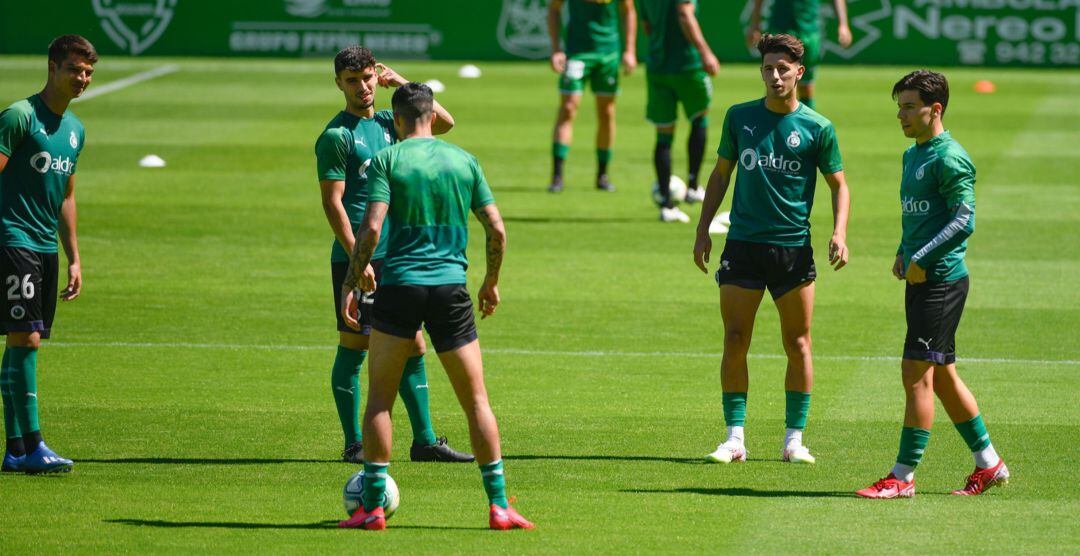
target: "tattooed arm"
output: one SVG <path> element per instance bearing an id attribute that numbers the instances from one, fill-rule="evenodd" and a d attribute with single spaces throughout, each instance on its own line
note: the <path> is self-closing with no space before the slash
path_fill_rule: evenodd
<path id="1" fill-rule="evenodd" d="M 354 244 L 346 277 L 342 285 L 341 305 L 340 310 L 347 325 L 351 328 L 359 330 L 356 288 L 367 292 L 375 291 L 377 285 L 374 278 L 374 272 L 370 264 L 371 257 L 378 243 L 381 229 L 388 210 L 388 204 L 381 202 L 369 202 L 367 208 L 364 221 L 359 229 L 359 235 Z"/>
<path id="2" fill-rule="evenodd" d="M 482 315 L 482 319 L 492 315 L 500 301 L 497 285 L 504 255 L 507 244 L 507 237 L 503 221 L 496 205 L 492 203 L 479 208 L 474 211 L 485 230 L 486 238 L 486 273 L 484 281 L 478 293 L 479 307 Z"/>

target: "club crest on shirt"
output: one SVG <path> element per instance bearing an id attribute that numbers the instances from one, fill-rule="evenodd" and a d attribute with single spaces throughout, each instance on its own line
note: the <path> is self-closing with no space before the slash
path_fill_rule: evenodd
<path id="1" fill-rule="evenodd" d="M 384 136 L 385 140 L 388 144 L 393 142 L 393 141 L 388 131 L 384 131 Z"/>
<path id="2" fill-rule="evenodd" d="M 74 131 L 71 131 L 69 138 L 69 143 L 72 148 L 77 148 L 78 146 L 78 139 Z"/>
<path id="3" fill-rule="evenodd" d="M 915 174 L 916 180 L 921 180 L 924 178 L 926 166 L 934 161 L 932 160 L 926 162 L 919 166 Z"/>
<path id="4" fill-rule="evenodd" d="M 786 140 L 788 146 L 792 148 L 796 148 L 800 146 L 802 141 L 798 130 L 793 130 Z"/>

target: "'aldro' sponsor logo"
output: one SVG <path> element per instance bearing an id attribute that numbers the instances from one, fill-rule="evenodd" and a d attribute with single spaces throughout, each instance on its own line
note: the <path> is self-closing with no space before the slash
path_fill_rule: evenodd
<path id="1" fill-rule="evenodd" d="M 71 175 L 75 165 L 75 160 L 69 157 L 59 156 L 54 158 L 50 153 L 43 151 L 32 156 L 29 161 L 30 166 L 36 171 L 41 174 L 45 174 L 50 170 L 61 175 L 66 176 Z"/>
<path id="2" fill-rule="evenodd" d="M 905 197 L 901 199 L 901 207 L 904 215 L 918 215 L 920 216 L 929 214 L 931 208 L 931 204 L 929 200 L 919 200 L 912 197 Z"/>
<path id="3" fill-rule="evenodd" d="M 745 170 L 750 171 L 760 168 L 765 171 L 781 173 L 787 176 L 793 176 L 799 173 L 802 165 L 800 161 L 796 159 L 790 159 L 782 155 L 778 156 L 774 153 L 760 154 L 753 149 L 747 148 L 740 153 L 739 162 Z"/>

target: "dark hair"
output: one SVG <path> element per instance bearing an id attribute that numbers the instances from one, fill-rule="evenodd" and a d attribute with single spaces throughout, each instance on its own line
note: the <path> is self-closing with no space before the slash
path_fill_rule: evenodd
<path id="1" fill-rule="evenodd" d="M 917 91 L 922 102 L 928 106 L 934 103 L 941 103 L 943 116 L 949 100 L 949 89 L 946 77 L 942 74 L 926 70 L 916 70 L 906 75 L 895 84 L 892 91 L 892 96 L 895 100 L 900 92 L 910 90 Z"/>
<path id="2" fill-rule="evenodd" d="M 335 76 L 345 70 L 354 71 L 360 71 L 366 68 L 375 66 L 376 60 L 373 53 L 367 48 L 357 45 L 353 45 L 343 49 L 334 57 Z"/>
<path id="3" fill-rule="evenodd" d="M 48 60 L 59 66 L 73 54 L 78 56 L 84 58 L 92 64 L 98 62 L 98 55 L 95 48 L 88 40 L 81 36 L 72 34 L 70 35 L 63 35 L 56 38 L 50 43 L 48 51 Z"/>
<path id="4" fill-rule="evenodd" d="M 433 92 L 426 84 L 415 82 L 409 82 L 397 88 L 392 97 L 392 105 L 394 113 L 409 121 L 414 121 L 430 114 L 433 110 Z"/>
<path id="5" fill-rule="evenodd" d="M 794 62 L 802 63 L 803 57 L 805 52 L 805 48 L 801 40 L 789 34 L 766 34 L 758 41 L 757 48 L 763 60 L 766 54 L 773 53 L 777 53 L 786 54 Z"/>

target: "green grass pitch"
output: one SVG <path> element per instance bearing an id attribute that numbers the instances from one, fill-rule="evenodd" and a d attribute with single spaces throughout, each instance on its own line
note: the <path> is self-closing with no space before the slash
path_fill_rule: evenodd
<path id="1" fill-rule="evenodd" d="M 941 408 L 913 501 L 871 502 L 851 494 L 884 474 L 895 456 L 904 401 L 897 367 L 903 332 L 903 287 L 888 273 L 899 236 L 898 185 L 903 138 L 888 91 L 907 68 L 826 67 L 819 78 L 819 109 L 836 124 L 853 197 L 849 268 L 833 273 L 821 257 L 832 226 L 827 188 L 820 179 L 813 231 L 820 273 L 814 332 L 817 377 L 806 441 L 819 459 L 812 468 L 780 464 L 784 364 L 775 309 L 763 303 L 752 348 L 747 465 L 709 466 L 700 462 L 722 435 L 718 364 L 722 337 L 716 285 L 692 265 L 693 225 L 660 225 L 650 200 L 652 129 L 644 120 L 644 75 L 640 72 L 624 81 L 612 178 L 620 191 L 610 196 L 592 191 L 594 104 L 587 96 L 579 116 L 563 195 L 548 195 L 550 136 L 556 105 L 555 76 L 542 64 L 484 64 L 482 79 L 459 79 L 456 64 L 407 62 L 392 65 L 413 80 L 436 78 L 448 85 L 440 97 L 458 124 L 447 138 L 479 156 L 508 223 L 509 241 L 499 314 L 479 325 L 488 381 L 502 433 L 510 492 L 538 530 L 505 534 L 487 532 L 484 494 L 476 467 L 408 463 L 409 428 L 400 409 L 391 472 L 402 489 L 401 507 L 384 534 L 336 530 L 342 484 L 356 468 L 339 462 L 340 434 L 328 384 L 335 340 L 328 264 L 331 236 L 320 209 L 312 143 L 342 104 L 328 61 L 225 61 L 182 59 L 177 72 L 73 105 L 88 131 L 79 167 L 80 236 L 86 285 L 82 299 L 60 307 L 53 338 L 41 351 L 39 376 L 44 434 L 54 448 L 77 462 L 73 475 L 50 477 L 0 476 L 0 545 L 6 555 L 51 552 L 453 552 L 468 553 L 793 552 L 1070 552 L 1080 540 L 1077 489 L 1080 289 L 1080 181 L 1080 72 L 946 68 L 954 92 L 945 122 L 978 164 L 978 222 L 969 250 L 972 290 L 958 339 L 961 372 L 979 399 L 994 442 L 1013 470 L 1013 484 L 974 500 L 947 496 L 972 469 L 971 457 Z M 754 66 L 729 65 L 716 80 L 708 143 L 714 153 L 725 107 L 762 95 Z M 467 448 L 466 424 L 434 356 L 428 360 L 434 422 L 456 447 Z M 5 105 L 38 90 L 44 81 L 45 57 L 0 57 L 0 98 Z M 97 87 L 161 64 L 163 60 L 102 59 L 94 81 Z M 471 288 L 482 276 L 481 230 L 473 225 Z M 684 120 L 676 136 L 675 171 L 685 177 Z M 160 171 L 136 167 L 148 152 L 162 156 L 169 165 Z M 971 87 L 980 78 L 996 82 L 997 94 L 976 96 Z M 389 92 L 380 91 L 378 107 L 388 107 Z"/>

